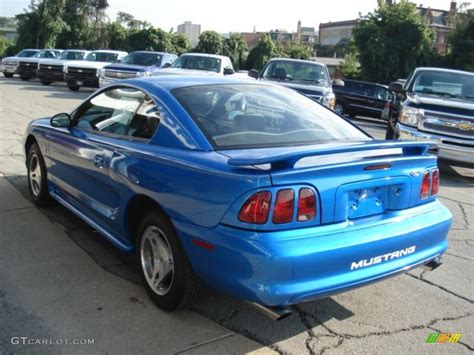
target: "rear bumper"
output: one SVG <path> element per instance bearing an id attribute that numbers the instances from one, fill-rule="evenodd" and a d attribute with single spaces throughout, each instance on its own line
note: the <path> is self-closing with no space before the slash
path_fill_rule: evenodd
<path id="1" fill-rule="evenodd" d="M 174 222 L 195 272 L 210 285 L 223 291 L 245 300 L 271 306 L 285 306 L 319 298 L 366 285 L 422 265 L 439 256 L 447 249 L 447 235 L 451 224 L 452 214 L 437 201 L 403 211 L 393 212 L 369 220 L 349 222 L 287 231 L 269 232 L 254 232 L 221 225 L 213 229 L 203 229 L 178 221 Z M 213 244 L 215 248 L 203 248 L 193 243 L 196 239 Z M 408 249 L 412 250 L 399 256 L 393 253 Z M 354 263 L 360 266 L 354 267 Z"/>
<path id="2" fill-rule="evenodd" d="M 470 166 L 474 166 L 474 142 L 462 139 L 439 135 L 431 133 L 421 132 L 416 127 L 411 127 L 397 123 L 396 130 L 396 136 L 402 140 L 417 140 L 424 141 L 429 140 L 438 143 L 437 154 L 440 159 L 466 164 Z"/>

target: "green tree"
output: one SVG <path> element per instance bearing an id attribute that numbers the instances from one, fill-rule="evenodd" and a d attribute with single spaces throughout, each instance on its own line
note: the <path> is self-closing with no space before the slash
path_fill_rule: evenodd
<path id="1" fill-rule="evenodd" d="M 457 24 L 455 29 L 450 36 L 449 40 L 451 51 L 448 58 L 451 65 L 455 68 L 470 71 L 474 71 L 474 10 L 470 10 L 465 14 L 461 15 L 460 20 Z"/>
<path id="2" fill-rule="evenodd" d="M 377 9 L 362 19 L 353 32 L 354 44 L 359 54 L 359 61 L 361 65 L 361 74 L 364 79 L 377 82 L 387 83 L 396 79 L 406 77 L 417 66 L 428 64 L 432 55 L 431 42 L 431 31 L 423 18 L 418 15 L 415 4 L 402 0 L 398 3 L 388 6 L 385 1 L 379 0 L 379 5 Z"/>
<path id="3" fill-rule="evenodd" d="M 267 61 L 273 57 L 278 56 L 278 50 L 275 44 L 272 40 L 271 37 L 265 34 L 259 40 L 258 44 L 250 51 L 248 56 L 246 65 L 248 69 L 258 69 L 258 70 L 262 69 L 264 65 Z"/>
<path id="4" fill-rule="evenodd" d="M 358 79 L 360 76 L 360 66 L 355 53 L 351 52 L 351 53 L 346 54 L 344 58 L 344 63 L 339 66 L 338 69 L 343 75 L 345 78 L 352 79 Z"/>
<path id="5" fill-rule="evenodd" d="M 205 31 L 200 35 L 198 44 L 194 50 L 197 52 L 221 55 L 223 54 L 224 46 L 224 40 L 223 36 L 218 33 L 214 31 Z"/>
<path id="6" fill-rule="evenodd" d="M 93 40 L 94 35 L 90 17 L 91 11 L 88 3 L 82 0 L 67 0 L 64 10 L 63 19 L 67 25 L 65 29 L 59 34 L 56 46 L 59 48 L 90 48 L 94 45 Z"/>
<path id="7" fill-rule="evenodd" d="M 107 27 L 108 48 L 118 50 L 125 50 L 127 45 L 127 41 L 129 34 L 128 29 L 121 25 L 121 23 L 117 21 L 108 24 Z"/>
<path id="8" fill-rule="evenodd" d="M 223 54 L 227 56 L 231 59 L 234 69 L 238 70 L 244 67 L 246 59 L 248 55 L 248 48 L 247 44 L 240 33 L 231 33 L 229 37 L 225 39 L 224 44 Z"/>
<path id="9" fill-rule="evenodd" d="M 129 34 L 125 41 L 125 47 L 127 51 L 145 50 L 156 51 L 172 52 L 174 48 L 171 42 L 170 35 L 166 32 L 161 29 L 150 26 L 146 28 L 138 30 L 132 30 Z"/>
<path id="10" fill-rule="evenodd" d="M 5 36 L 1 35 L 0 36 L 0 58 L 5 56 L 8 49 L 11 45 L 11 43 Z"/>
<path id="11" fill-rule="evenodd" d="M 188 37 L 183 34 L 174 32 L 176 33 L 171 33 L 169 34 L 171 42 L 173 48 L 171 52 L 180 55 L 189 52 L 191 49 L 191 45 L 189 40 Z"/>
<path id="12" fill-rule="evenodd" d="M 290 58 L 307 60 L 311 58 L 314 54 L 311 48 L 307 46 L 295 44 L 296 45 L 292 45 L 286 49 L 285 54 Z"/>

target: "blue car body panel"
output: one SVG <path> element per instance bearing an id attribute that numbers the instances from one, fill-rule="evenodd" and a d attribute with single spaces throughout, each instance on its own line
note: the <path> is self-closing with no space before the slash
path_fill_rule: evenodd
<path id="1" fill-rule="evenodd" d="M 452 218 L 450 212 L 434 196 L 420 201 L 420 189 L 423 172 L 436 169 L 436 158 L 428 153 L 430 143 L 370 141 L 294 147 L 239 150 L 215 150 L 194 121 L 170 92 L 175 88 L 200 84 L 241 83 L 238 79 L 182 76 L 145 79 L 131 79 L 114 85 L 134 88 L 147 92 L 164 110 L 165 114 L 155 135 L 147 143 L 96 135 L 73 128 L 55 128 L 50 125 L 49 119 L 34 120 L 27 129 L 25 149 L 33 137 L 39 143 L 48 171 L 48 184 L 51 195 L 99 231 L 120 249 L 128 252 L 134 250 L 134 239 L 127 224 L 129 206 L 136 196 L 145 196 L 156 202 L 171 220 L 195 272 L 210 285 L 240 298 L 273 306 L 287 305 L 313 299 L 367 284 L 425 263 L 441 255 L 447 249 L 447 236 Z M 274 197 L 280 188 L 290 188 L 296 192 L 305 187 L 312 189 L 316 196 L 316 217 L 310 221 L 273 224 L 271 220 L 262 225 L 252 225 L 238 220 L 239 210 L 248 197 L 259 191 L 270 191 Z M 297 162 L 308 157 L 336 154 L 367 151 L 367 158 L 298 168 L 293 167 Z M 399 154 L 371 157 L 370 151 L 399 148 Z M 94 158 L 99 153 L 103 157 L 102 168 L 94 166 Z M 372 170 L 367 168 L 386 164 L 385 168 Z M 196 240 L 213 247 L 200 247 Z M 351 270 L 353 263 L 360 266 Z M 411 250 L 406 256 L 402 250 Z"/>

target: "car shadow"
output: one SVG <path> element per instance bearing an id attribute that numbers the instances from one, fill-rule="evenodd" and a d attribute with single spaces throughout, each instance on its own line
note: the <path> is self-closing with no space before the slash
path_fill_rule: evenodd
<path id="1" fill-rule="evenodd" d="M 19 79 L 0 78 L 0 82 L 3 85 L 8 85 L 21 86 L 20 90 L 30 91 L 34 91 L 43 92 L 46 96 L 54 98 L 79 99 L 83 100 L 89 96 L 89 95 L 97 90 L 97 88 L 81 88 L 80 91 L 75 92 L 71 91 L 67 88 L 66 84 L 61 82 L 53 83 L 50 85 L 44 85 L 36 79 L 33 79 L 29 81 L 23 81 Z"/>
<path id="2" fill-rule="evenodd" d="M 208 318 L 227 328 L 252 339 L 266 346 L 270 346 L 281 341 L 307 332 L 309 327 L 315 327 L 320 326 L 331 319 L 343 320 L 351 317 L 355 314 L 331 298 L 326 298 L 291 307 L 292 313 L 289 317 L 277 322 L 272 320 L 261 313 L 250 304 L 233 298 L 210 288 L 206 288 L 203 297 L 189 308 L 190 310 Z M 141 286 L 138 263 L 134 254 L 124 254 L 117 249 L 96 231 L 68 210 L 57 203 L 45 208 L 38 208 L 50 221 L 60 227 L 76 245 L 86 252 L 97 264 L 105 270 L 117 276 Z M 28 189 L 26 176 L 5 176 L 26 199 L 32 203 Z"/>

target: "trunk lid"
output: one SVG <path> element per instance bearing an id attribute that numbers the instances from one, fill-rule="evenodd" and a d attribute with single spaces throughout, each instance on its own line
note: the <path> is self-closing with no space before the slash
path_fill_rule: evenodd
<path id="1" fill-rule="evenodd" d="M 318 192 L 321 209 L 321 224 L 333 223 L 373 216 L 393 211 L 409 208 L 421 203 L 419 196 L 424 171 L 436 165 L 436 158 L 428 153 L 429 149 L 434 147 L 433 143 L 399 141 L 395 142 L 379 141 L 329 144 L 301 147 L 271 148 L 248 150 L 223 151 L 222 153 L 230 157 L 228 164 L 238 167 L 257 167 L 269 172 L 274 186 L 290 187 L 303 184 L 310 185 Z"/>

